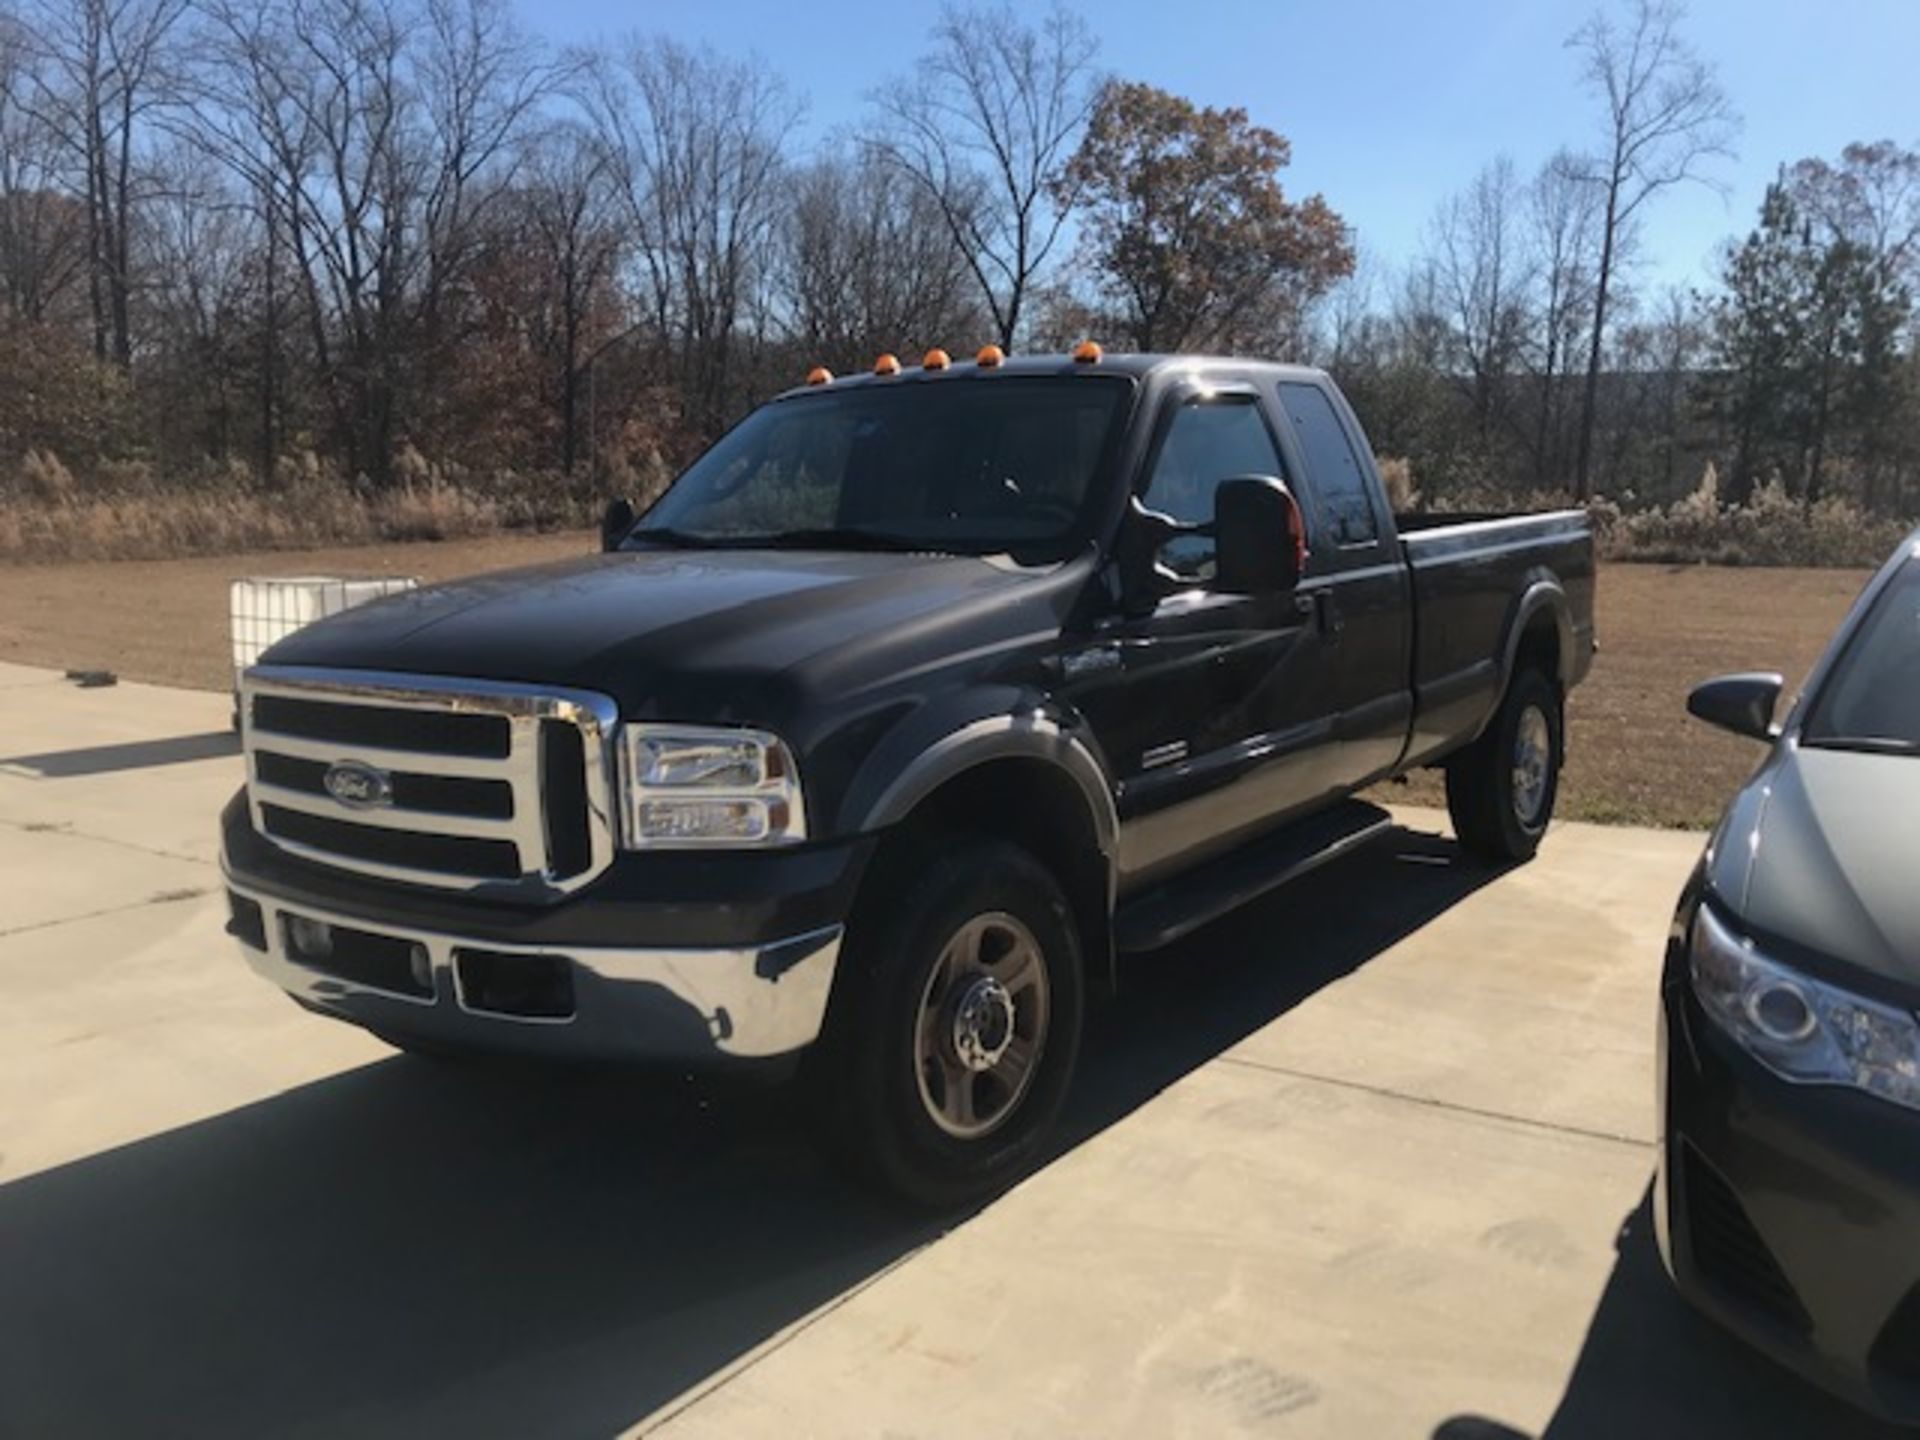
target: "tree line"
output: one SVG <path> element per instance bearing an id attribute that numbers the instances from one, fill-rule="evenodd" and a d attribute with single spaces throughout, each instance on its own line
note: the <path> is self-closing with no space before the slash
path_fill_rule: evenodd
<path id="1" fill-rule="evenodd" d="M 1568 63 L 1595 101 L 1594 133 L 1527 177 L 1503 158 L 1440 208 L 1422 255 L 1384 274 L 1328 199 L 1288 190 L 1289 142 L 1236 108 L 1210 106 L 1102 71 L 1093 32 L 1071 12 L 954 7 L 935 21 L 917 64 L 872 86 L 862 122 L 802 149 L 792 142 L 805 102 L 772 65 L 650 35 L 559 51 L 516 24 L 504 0 L 0 0 L 0 488 L 53 472 L 81 485 L 280 486 L 321 472 L 375 495 L 436 474 L 463 483 L 509 473 L 575 501 L 620 485 L 645 490 L 744 411 L 819 363 L 839 372 L 935 346 L 1059 349 L 1088 334 L 1121 348 L 1241 351 L 1321 361 L 1346 384 L 1384 452 L 1437 504 L 1536 493 L 1674 496 L 1713 459 L 1737 500 L 1764 483 L 1898 511 L 1918 463 L 1913 291 L 1920 248 L 1920 158 L 1888 142 L 1784 167 L 1753 236 L 1730 248 L 1711 293 L 1644 293 L 1636 284 L 1644 219 L 1673 186 L 1711 181 L 1738 128 L 1711 68 L 1684 43 L 1681 11 L 1658 0 L 1605 10 L 1570 38 Z"/>
<path id="2" fill-rule="evenodd" d="M 789 141 L 804 104 L 771 66 L 645 35 L 581 52 L 555 52 L 518 26 L 499 0 L 31 0 L 0 17 L 0 438 L 11 458 L 44 449 L 80 473 L 145 468 L 269 482 L 296 454 L 380 491 L 436 466 L 568 474 L 682 457 L 816 362 L 845 371 L 885 350 L 944 344 L 1060 345 L 1113 312 L 1136 343 L 1277 344 L 1350 264 L 1344 227 L 1320 199 L 1294 204 L 1278 186 L 1286 143 L 1236 111 L 1203 110 L 1144 86 L 1119 86 L 1098 71 L 1091 31 L 1062 9 L 1029 21 L 1008 7 L 947 12 L 917 66 L 872 91 L 870 123 L 800 155 Z M 1133 176 L 1155 165 L 1164 172 L 1143 197 Z"/>
<path id="3" fill-rule="evenodd" d="M 1878 514 L 1907 516 L 1920 466 L 1920 363 L 1914 297 L 1920 286 L 1920 153 L 1887 140 L 1851 144 L 1838 156 L 1783 164 L 1749 236 L 1724 245 L 1713 284 L 1652 289 L 1635 283 L 1646 254 L 1644 222 L 1665 192 L 1682 185 L 1715 185 L 1739 124 L 1710 66 L 1684 41 L 1680 8 L 1650 0 L 1597 16 L 1567 41 L 1596 111 L 1591 145 L 1562 147 L 1530 175 L 1500 156 L 1436 209 L 1419 255 L 1390 275 L 1365 267 L 1323 307 L 1320 354 L 1356 400 L 1379 451 L 1403 458 L 1428 502 L 1470 505 L 1527 495 L 1664 505 L 1705 488 L 1716 504 L 1746 505 L 1763 487 L 1808 507 L 1833 497 Z"/>

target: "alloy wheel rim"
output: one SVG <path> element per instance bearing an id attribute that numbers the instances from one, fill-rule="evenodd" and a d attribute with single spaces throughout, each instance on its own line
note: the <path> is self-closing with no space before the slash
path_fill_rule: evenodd
<path id="1" fill-rule="evenodd" d="M 1551 767 L 1551 731 L 1545 714 L 1539 706 L 1529 705 L 1521 714 L 1513 748 L 1511 782 L 1513 808 L 1516 817 L 1524 827 L 1531 829 L 1539 823 L 1545 806 Z"/>
<path id="2" fill-rule="evenodd" d="M 1028 927 L 1018 918 L 1002 911 L 975 916 L 959 927 L 942 948 L 927 977 L 915 1019 L 914 1065 L 918 1093 L 926 1114 L 944 1133 L 962 1140 L 977 1140 L 1006 1124 L 1029 1092 L 1039 1068 L 1050 1017 L 1050 983 L 1044 952 Z"/>

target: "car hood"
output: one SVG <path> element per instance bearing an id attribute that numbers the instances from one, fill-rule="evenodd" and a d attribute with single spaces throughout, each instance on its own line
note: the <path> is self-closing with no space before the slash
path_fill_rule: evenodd
<path id="1" fill-rule="evenodd" d="M 736 721 L 767 708 L 742 699 L 743 686 L 767 701 L 781 688 L 857 687 L 875 675 L 1057 624 L 1063 575 L 1071 566 L 1027 570 L 997 559 L 880 553 L 649 550 L 590 556 L 544 566 L 493 573 L 410 591 L 345 612 L 298 631 L 266 652 L 264 663 L 446 675 L 589 689 L 611 694 L 629 716 Z"/>
<path id="2" fill-rule="evenodd" d="M 1920 758 L 1801 748 L 1785 742 L 1732 806 L 1713 845 L 1712 888 L 1749 928 L 1902 984 L 1920 984 L 1920 881 L 1915 876 L 1914 857 L 1920 854 Z"/>

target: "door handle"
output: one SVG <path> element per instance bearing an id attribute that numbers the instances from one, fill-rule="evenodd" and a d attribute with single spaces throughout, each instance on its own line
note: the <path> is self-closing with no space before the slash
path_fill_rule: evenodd
<path id="1" fill-rule="evenodd" d="M 1310 614 L 1320 633 L 1327 638 L 1336 638 L 1344 628 L 1345 622 L 1334 593 L 1328 589 L 1320 589 L 1296 595 L 1296 610 L 1305 615 Z"/>

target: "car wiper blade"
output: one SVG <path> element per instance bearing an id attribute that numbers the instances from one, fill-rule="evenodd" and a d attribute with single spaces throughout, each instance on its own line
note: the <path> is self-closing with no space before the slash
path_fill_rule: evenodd
<path id="1" fill-rule="evenodd" d="M 912 537 L 858 527 L 819 527 L 728 537 L 727 544 L 771 548 L 880 550 L 901 552 L 936 550 L 940 548 L 921 537 Z"/>
<path id="2" fill-rule="evenodd" d="M 627 540 L 641 539 L 679 548 L 697 548 L 715 543 L 716 538 L 662 526 L 642 526 L 629 531 Z"/>
<path id="3" fill-rule="evenodd" d="M 1802 747 L 1854 751 L 1867 753 L 1908 755 L 1920 754 L 1920 741 L 1891 736 L 1869 736 L 1829 735 L 1803 736 L 1801 741 Z"/>
<path id="4" fill-rule="evenodd" d="M 681 548 L 738 549 L 799 549 L 909 551 L 938 551 L 943 548 L 922 538 L 857 527 L 819 527 L 757 533 L 726 533 L 706 534 L 679 530 L 664 526 L 644 526 L 631 531 L 629 537 Z"/>

